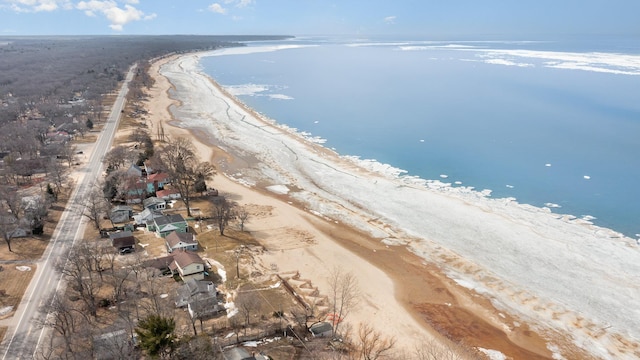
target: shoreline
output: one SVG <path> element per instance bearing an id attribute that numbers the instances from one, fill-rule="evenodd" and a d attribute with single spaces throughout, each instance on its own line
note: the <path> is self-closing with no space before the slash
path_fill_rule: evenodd
<path id="1" fill-rule="evenodd" d="M 434 324 L 433 318 L 443 317 L 442 322 L 457 322 L 464 323 L 463 318 L 472 320 L 465 325 L 483 323 L 484 327 L 494 329 L 497 333 L 484 341 L 488 344 L 495 343 L 495 348 L 510 356 L 531 358 L 532 353 L 515 353 L 526 348 L 547 358 L 552 355 L 544 341 L 536 332 L 523 324 L 535 319 L 517 319 L 515 315 L 510 315 L 509 307 L 499 310 L 495 308 L 494 298 L 483 296 L 481 300 L 477 292 L 462 285 L 462 280 L 457 282 L 451 279 L 451 273 L 435 263 L 425 265 L 425 259 L 419 256 L 409 234 L 395 233 L 392 229 L 394 224 L 376 223 L 372 221 L 368 224 L 380 230 L 383 239 L 387 240 L 385 245 L 379 236 L 364 233 L 357 225 L 352 230 L 352 236 L 348 239 L 334 240 L 353 253 L 357 253 L 369 263 L 382 269 L 394 280 L 392 284 L 396 289 L 397 297 L 406 310 L 426 328 L 439 327 L 442 332 L 443 325 L 439 323 Z M 223 90 L 211 79 L 207 77 L 211 85 L 230 101 L 254 116 L 261 125 L 250 124 L 256 128 L 276 136 L 292 136 L 287 131 L 270 123 Z M 244 164 L 238 167 L 251 174 L 259 171 L 260 159 L 250 158 L 243 152 L 238 153 L 238 149 L 223 149 L 232 152 L 224 155 L 228 164 L 234 159 L 243 158 Z M 328 220 L 332 218 L 330 214 L 322 217 L 316 216 L 315 230 L 335 238 L 335 230 L 339 225 L 344 233 L 354 223 L 332 224 Z M 559 333 L 549 336 L 551 328 L 542 323 L 536 325 L 536 330 L 544 332 L 548 339 L 552 338 L 553 346 L 559 346 L 564 354 L 574 351 L 581 352 Z M 299 198 L 289 195 L 277 195 L 263 189 L 258 192 L 267 197 L 286 199 L 304 210 L 307 216 L 314 213 L 304 205 L 305 198 Z M 194 131 L 204 147 L 210 147 L 211 131 L 204 123 L 200 126 L 196 125 Z M 413 264 L 411 272 L 416 274 L 411 281 L 406 281 L 406 266 L 404 272 L 397 270 L 398 264 L 408 264 Z M 440 256 L 449 256 L 448 262 L 462 262 L 462 255 L 451 252 L 443 252 Z M 423 289 L 412 288 L 410 282 L 431 283 L 430 289 L 433 294 Z M 298 154 L 293 150 L 289 149 L 292 154 L 286 154 L 291 161 L 298 161 Z M 256 192 L 257 185 L 250 188 L 240 185 L 243 192 Z M 234 171 L 229 182 L 238 185 L 239 178 Z M 286 185 L 294 190 L 305 188 L 293 182 Z M 331 150 L 312 144 L 304 144 L 314 149 Z M 189 61 L 197 60 L 197 55 L 186 55 L 192 57 Z M 363 238 L 355 240 L 354 232 Z M 463 201 L 465 206 L 477 206 Z M 444 329 L 447 333 L 456 332 L 451 329 Z M 213 183 L 218 183 L 220 179 L 217 176 Z M 251 121 L 243 116 L 241 121 Z M 209 149 L 209 159 L 214 152 Z M 336 158 L 336 154 L 324 154 Z M 366 256 L 374 252 L 375 256 Z M 472 339 L 474 334 L 467 334 Z M 219 188 L 226 190 L 225 185 Z M 447 319 L 452 316 L 454 320 Z"/>

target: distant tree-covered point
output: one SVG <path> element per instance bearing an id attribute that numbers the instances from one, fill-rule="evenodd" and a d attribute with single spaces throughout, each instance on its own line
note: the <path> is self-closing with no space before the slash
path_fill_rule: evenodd
<path id="1" fill-rule="evenodd" d="M 37 107 L 40 114 L 47 115 L 47 111 L 55 111 L 59 109 L 59 104 L 68 104 L 76 100 L 92 102 L 99 102 L 102 95 L 115 89 L 133 63 L 152 59 L 166 54 L 215 49 L 223 47 L 243 46 L 242 41 L 271 40 L 284 39 L 288 36 L 198 36 L 176 35 L 174 36 L 58 36 L 36 37 L 0 37 L 0 106 L 0 126 L 14 120 L 20 115 L 33 108 Z"/>

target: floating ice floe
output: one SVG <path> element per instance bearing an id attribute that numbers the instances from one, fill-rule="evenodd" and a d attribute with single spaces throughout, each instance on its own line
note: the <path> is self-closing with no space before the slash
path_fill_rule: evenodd
<path id="1" fill-rule="evenodd" d="M 441 173 L 440 178 L 446 178 L 444 179 L 448 178 L 448 175 L 444 174 L 442 174 Z"/>
<path id="2" fill-rule="evenodd" d="M 455 181 L 454 184 L 458 185 L 462 185 L 462 181 Z"/>
<path id="3" fill-rule="evenodd" d="M 290 96 L 282 94 L 271 94 L 267 96 L 271 99 L 280 100 L 293 100 L 294 98 Z"/>
<path id="4" fill-rule="evenodd" d="M 509 184 L 507 184 L 506 187 L 509 188 L 514 188 L 514 186 Z"/>
<path id="5" fill-rule="evenodd" d="M 583 178 L 587 180 L 591 179 L 592 178 L 588 175 L 584 175 Z"/>
<path id="6" fill-rule="evenodd" d="M 423 139 L 418 140 L 422 143 L 423 143 L 426 141 Z"/>
<path id="7" fill-rule="evenodd" d="M 546 163 L 545 165 L 546 167 L 550 167 L 553 166 L 549 163 Z"/>
<path id="8" fill-rule="evenodd" d="M 548 202 L 544 204 L 546 207 L 553 208 L 558 208 L 562 207 L 558 204 Z"/>

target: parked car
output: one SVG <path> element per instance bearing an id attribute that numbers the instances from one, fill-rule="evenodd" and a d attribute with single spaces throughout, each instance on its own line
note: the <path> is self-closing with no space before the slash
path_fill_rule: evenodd
<path id="1" fill-rule="evenodd" d="M 125 254 L 131 253 L 135 251 L 135 249 L 131 247 L 126 247 L 121 249 L 120 250 L 120 254 L 124 255 Z"/>

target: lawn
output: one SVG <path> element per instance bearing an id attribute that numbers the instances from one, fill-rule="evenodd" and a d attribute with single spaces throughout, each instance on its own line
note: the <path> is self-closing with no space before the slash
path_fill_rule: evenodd
<path id="1" fill-rule="evenodd" d="M 31 280 L 36 269 L 36 265 L 33 264 L 8 265 L 4 264 L 0 273 L 0 319 L 6 318 L 12 316 L 14 312 L 21 300 L 23 295 Z"/>

